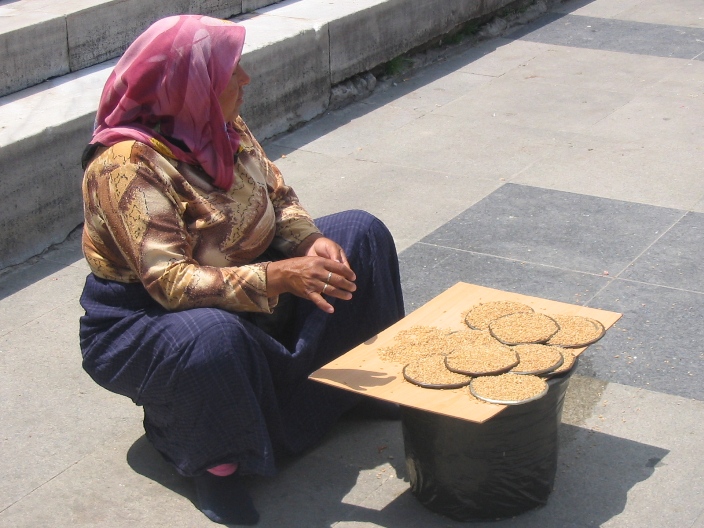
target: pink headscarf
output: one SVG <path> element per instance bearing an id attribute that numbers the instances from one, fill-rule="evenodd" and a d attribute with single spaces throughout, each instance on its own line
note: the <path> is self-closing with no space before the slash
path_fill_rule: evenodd
<path id="1" fill-rule="evenodd" d="M 239 149 L 239 137 L 230 123 L 226 123 L 217 99 L 226 87 L 240 59 L 245 39 L 245 28 L 230 22 L 199 15 L 170 16 L 156 22 L 134 41 L 119 60 L 105 85 L 96 118 L 96 126 L 91 144 L 98 143 L 109 146 L 131 138 L 150 145 L 153 138 L 166 145 L 173 153 L 175 158 L 190 164 L 199 165 L 214 181 L 215 186 L 226 190 L 232 185 L 234 177 L 234 155 Z M 181 148 L 167 138 L 181 140 L 191 152 Z"/>

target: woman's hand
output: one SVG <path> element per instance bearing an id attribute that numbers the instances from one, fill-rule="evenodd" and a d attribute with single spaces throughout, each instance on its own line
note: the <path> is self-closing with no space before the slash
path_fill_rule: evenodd
<path id="1" fill-rule="evenodd" d="M 278 295 L 285 292 L 289 292 L 300 297 L 310 299 L 322 310 L 328 313 L 334 313 L 334 307 L 324 299 L 323 294 L 344 300 L 349 300 L 356 289 L 354 282 L 356 278 L 341 247 L 333 241 L 319 235 L 313 235 L 302 244 L 298 251 L 300 256 L 270 263 L 267 268 L 267 289 L 270 296 Z"/>
<path id="2" fill-rule="evenodd" d="M 310 235 L 299 247 L 297 252 L 298 256 L 317 256 L 330 259 L 349 266 L 347 258 L 342 248 L 334 241 L 321 235 Z"/>

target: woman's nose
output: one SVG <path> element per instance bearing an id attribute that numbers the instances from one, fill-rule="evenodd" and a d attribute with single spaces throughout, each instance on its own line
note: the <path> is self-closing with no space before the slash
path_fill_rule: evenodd
<path id="1" fill-rule="evenodd" d="M 240 85 L 243 86 L 250 84 L 251 78 L 244 69 L 242 69 L 242 73 L 240 81 Z"/>

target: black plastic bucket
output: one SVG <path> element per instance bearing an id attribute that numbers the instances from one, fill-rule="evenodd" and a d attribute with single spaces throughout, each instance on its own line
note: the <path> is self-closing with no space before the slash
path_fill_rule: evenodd
<path id="1" fill-rule="evenodd" d="M 484 423 L 476 423 L 407 407 L 402 407 L 402 422 L 407 468 L 412 492 L 423 505 L 433 511 L 458 521 L 476 521 L 512 517 L 545 504 L 552 490 L 557 467 L 558 449 L 558 432 L 565 395 L 574 367 L 568 373 L 548 380 L 549 390 L 543 398 L 525 404 L 510 406 Z"/>

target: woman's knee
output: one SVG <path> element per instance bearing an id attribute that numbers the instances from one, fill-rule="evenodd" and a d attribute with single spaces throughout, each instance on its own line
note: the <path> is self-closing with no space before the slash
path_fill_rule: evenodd
<path id="1" fill-rule="evenodd" d="M 232 363 L 242 359 L 242 350 L 253 348 L 249 342 L 251 338 L 245 327 L 246 323 L 234 314 L 226 314 L 230 316 L 225 318 L 220 317 L 203 324 L 199 331 L 185 347 L 191 352 L 188 365 L 192 369 L 230 369 Z"/>
<path id="2" fill-rule="evenodd" d="M 348 210 L 318 219 L 316 222 L 324 235 L 351 249 L 359 244 L 371 239 L 376 241 L 380 244 L 393 247 L 393 237 L 384 223 L 371 213 L 361 210 Z"/>

